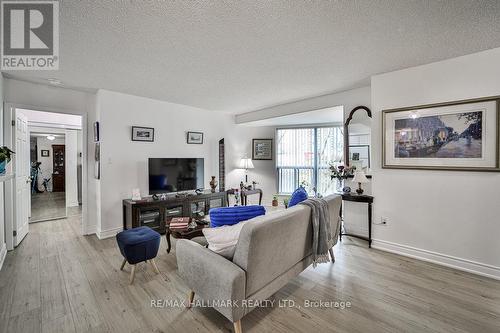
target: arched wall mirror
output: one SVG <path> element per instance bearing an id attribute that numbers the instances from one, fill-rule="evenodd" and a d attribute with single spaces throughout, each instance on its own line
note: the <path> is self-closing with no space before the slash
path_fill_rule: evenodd
<path id="1" fill-rule="evenodd" d="M 345 160 L 347 165 L 366 172 L 371 168 L 371 137 L 372 115 L 371 110 L 365 106 L 356 106 L 350 113 L 344 124 L 344 134 Z"/>

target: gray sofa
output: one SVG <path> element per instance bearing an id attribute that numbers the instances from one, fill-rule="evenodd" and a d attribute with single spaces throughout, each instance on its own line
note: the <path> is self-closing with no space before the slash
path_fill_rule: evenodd
<path id="1" fill-rule="evenodd" d="M 253 309 L 242 301 L 267 299 L 287 284 L 289 280 L 298 275 L 312 263 L 311 249 L 312 243 L 312 227 L 310 221 L 311 208 L 303 205 L 298 205 L 285 210 L 264 215 L 253 219 L 244 225 L 240 233 L 233 260 L 229 260 L 192 241 L 179 239 L 176 244 L 176 254 L 179 273 L 191 291 L 189 295 L 189 305 L 193 300 L 194 294 L 198 295 L 205 304 L 213 304 L 213 307 L 233 323 L 236 332 L 241 332 L 241 324 L 240 319 Z M 340 227 L 338 218 L 342 200 L 339 195 L 332 195 L 324 198 L 328 203 L 332 229 L 337 240 Z M 227 306 L 228 301 L 235 301 L 236 306 Z M 333 253 L 331 249 L 332 261 L 334 261 Z"/>

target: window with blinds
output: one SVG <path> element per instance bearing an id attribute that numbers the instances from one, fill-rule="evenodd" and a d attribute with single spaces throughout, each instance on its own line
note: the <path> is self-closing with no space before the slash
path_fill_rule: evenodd
<path id="1" fill-rule="evenodd" d="M 278 185 L 278 189 L 279 193 L 292 193 L 299 185 L 304 184 L 310 195 L 313 194 L 313 188 L 322 195 L 327 195 L 333 193 L 335 189 L 335 182 L 330 179 L 330 173 L 329 169 L 330 163 L 343 159 L 343 132 L 340 126 L 326 127 L 290 128 L 277 129 L 277 138 L 276 142 Z"/>

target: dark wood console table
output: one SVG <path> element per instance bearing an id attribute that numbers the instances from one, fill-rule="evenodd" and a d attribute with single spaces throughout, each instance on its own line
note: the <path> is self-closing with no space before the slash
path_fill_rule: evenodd
<path id="1" fill-rule="evenodd" d="M 336 193 L 342 196 L 342 200 L 345 201 L 367 203 L 368 207 L 368 237 L 343 232 L 343 221 L 342 206 L 340 212 L 341 224 L 341 228 L 339 237 L 342 242 L 342 236 L 348 236 L 357 238 L 362 239 L 368 241 L 369 248 L 371 248 L 372 238 L 371 236 L 372 232 L 372 204 L 374 200 L 373 196 L 363 194 L 359 195 L 354 193 Z"/>
<path id="2" fill-rule="evenodd" d="M 167 196 L 166 200 L 155 200 L 151 198 L 147 198 L 135 201 L 130 199 L 123 200 L 123 226 L 124 230 L 141 226 L 148 226 L 162 234 L 166 233 L 166 220 L 175 217 L 183 217 L 202 218 L 209 213 L 210 208 L 221 207 L 227 206 L 226 197 L 226 192 L 216 192 L 206 191 L 198 195 L 194 194 L 178 196 L 173 194 Z"/>

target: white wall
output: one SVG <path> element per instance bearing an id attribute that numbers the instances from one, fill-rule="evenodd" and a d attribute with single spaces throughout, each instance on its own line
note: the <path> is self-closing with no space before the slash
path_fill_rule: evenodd
<path id="1" fill-rule="evenodd" d="M 210 176 L 214 174 L 218 178 L 218 141 L 225 137 L 226 149 L 226 170 L 227 174 L 226 187 L 236 187 L 243 178 L 243 170 L 233 170 L 239 160 L 245 153 L 251 156 L 251 139 L 261 137 L 273 137 L 273 130 L 262 128 L 255 129 L 242 126 L 235 127 L 233 117 L 222 113 L 109 91 L 100 90 L 97 95 L 97 115 L 100 122 L 101 142 L 101 153 L 100 208 L 101 219 L 97 223 L 98 236 L 102 238 L 113 235 L 122 228 L 122 200 L 131 197 L 132 188 L 140 188 L 142 195 L 148 195 L 148 177 L 147 162 L 149 157 L 190 157 L 205 158 L 205 187 L 209 187 Z M 264 191 L 268 196 L 275 191 L 274 178 L 270 179 L 268 175 L 273 166 L 272 162 L 260 161 L 255 163 L 256 169 L 250 171 L 250 179 L 257 179 L 260 183 L 271 184 L 270 188 L 265 187 Z M 133 125 L 155 128 L 155 142 L 131 142 L 131 129 Z M 204 133 L 204 145 L 186 144 L 186 131 L 198 131 Z"/>
<path id="2" fill-rule="evenodd" d="M 78 130 L 80 131 L 77 131 L 77 167 L 83 174 L 83 148 L 84 146 L 82 130 Z M 78 204 L 82 204 L 82 175 L 80 175 L 80 177 L 77 181 L 77 198 Z"/>
<path id="3" fill-rule="evenodd" d="M 64 128 L 81 129 L 82 127 L 82 120 L 81 116 L 68 114 L 48 112 L 32 110 L 19 108 L 18 111 L 22 112 L 28 119 L 31 125 L 38 126 L 43 126 Z"/>
<path id="4" fill-rule="evenodd" d="M 39 110 L 81 115 L 86 117 L 87 121 L 86 127 L 89 131 L 83 131 L 84 142 L 86 142 L 87 157 L 86 162 L 88 166 L 88 173 L 84 176 L 88 179 L 87 186 L 87 195 L 83 197 L 83 205 L 87 207 L 82 213 L 84 218 L 87 222 L 85 233 L 91 233 L 95 232 L 95 227 L 99 212 L 98 206 L 99 204 L 98 181 L 93 179 L 94 175 L 93 165 L 94 153 L 94 145 L 91 138 L 93 137 L 92 133 L 93 123 L 96 118 L 96 98 L 95 94 L 76 90 L 33 83 L 12 79 L 4 79 L 4 100 L 22 107 L 31 108 Z"/>
<path id="5" fill-rule="evenodd" d="M 243 123 L 293 114 L 336 106 L 344 106 L 344 120 L 352 109 L 357 106 L 362 105 L 370 107 L 371 102 L 370 87 L 363 87 L 337 93 L 320 96 L 280 105 L 242 114 L 236 116 L 236 123 Z"/>
<path id="6" fill-rule="evenodd" d="M 65 168 L 65 185 L 66 203 L 66 207 L 73 207 L 78 206 L 78 180 L 77 173 L 78 151 L 78 145 L 77 130 L 65 130 L 65 157 L 66 161 Z"/>
<path id="7" fill-rule="evenodd" d="M 88 111 L 87 104 L 90 93 L 54 86 L 39 84 L 13 79 L 4 79 L 5 99 L 7 102 L 20 104 L 27 107 L 32 106 L 42 106 L 45 108 L 61 111 L 66 109 L 66 113 L 71 113 L 84 114 Z"/>
<path id="8" fill-rule="evenodd" d="M 375 247 L 445 264 L 500 278 L 500 225 L 499 221 L 500 211 L 498 191 L 500 187 L 500 173 L 474 172 L 400 170 L 381 169 L 381 110 L 408 106 L 500 95 L 500 48 L 492 50 L 372 77 L 372 108 L 374 112 L 373 141 L 373 153 L 374 169 L 373 192 L 375 196 L 375 211 L 374 218 L 377 222 L 383 216 L 389 217 L 388 226 L 374 226 Z"/>

